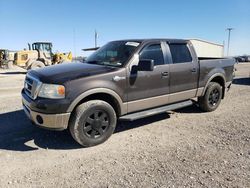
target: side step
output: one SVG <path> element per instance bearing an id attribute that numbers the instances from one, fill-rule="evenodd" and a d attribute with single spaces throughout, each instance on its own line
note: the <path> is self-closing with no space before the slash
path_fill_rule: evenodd
<path id="1" fill-rule="evenodd" d="M 193 101 L 189 100 L 187 101 L 185 101 L 177 103 L 164 106 L 151 109 L 143 111 L 137 112 L 131 114 L 125 115 L 120 117 L 120 120 L 128 121 L 132 121 L 146 117 L 155 115 L 161 113 L 163 113 L 167 111 L 174 110 L 189 106 L 193 105 Z"/>

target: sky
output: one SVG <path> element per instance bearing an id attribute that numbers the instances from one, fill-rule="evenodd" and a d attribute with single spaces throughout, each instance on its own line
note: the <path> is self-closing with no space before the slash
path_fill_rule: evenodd
<path id="1" fill-rule="evenodd" d="M 86 56 L 87 54 L 81 50 L 83 48 L 94 47 L 94 35 L 95 29 L 98 33 L 98 46 L 101 46 L 110 41 L 122 39 L 145 38 L 198 38 L 227 45 L 227 41 L 228 33 L 225 29 L 229 27 L 235 28 L 231 33 L 230 51 L 228 55 L 235 55 L 250 54 L 250 0 L 0 0 L 0 48 L 6 48 L 12 50 L 21 50 L 27 47 L 27 43 L 39 41 L 47 41 L 53 43 L 53 51 L 67 52 L 71 51 L 74 56 Z"/>

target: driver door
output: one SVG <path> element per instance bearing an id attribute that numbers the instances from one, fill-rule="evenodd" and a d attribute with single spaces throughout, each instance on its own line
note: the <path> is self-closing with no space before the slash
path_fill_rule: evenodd
<path id="1" fill-rule="evenodd" d="M 128 74 L 128 79 L 129 77 L 128 84 L 128 112 L 132 112 L 157 106 L 161 106 L 168 103 L 169 85 L 169 67 L 168 62 L 166 62 L 167 59 L 164 52 L 164 46 L 161 42 L 152 43 L 148 44 L 139 52 L 139 56 L 132 64 L 131 69 Z M 150 59 L 154 60 L 154 71 L 137 71 L 136 68 L 138 61 L 143 59 Z"/>

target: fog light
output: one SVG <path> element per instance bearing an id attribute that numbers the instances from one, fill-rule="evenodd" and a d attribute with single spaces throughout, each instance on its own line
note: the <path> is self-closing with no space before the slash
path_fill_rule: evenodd
<path id="1" fill-rule="evenodd" d="M 39 124 L 43 124 L 43 119 L 39 114 L 38 116 L 37 114 L 36 119 Z"/>

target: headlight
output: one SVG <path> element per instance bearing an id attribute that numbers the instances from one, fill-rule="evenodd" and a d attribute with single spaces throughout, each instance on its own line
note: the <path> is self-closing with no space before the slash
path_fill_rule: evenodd
<path id="1" fill-rule="evenodd" d="M 41 88 L 38 95 L 40 97 L 46 98 L 57 99 L 65 98 L 65 87 L 63 85 L 47 84 L 42 84 Z"/>

